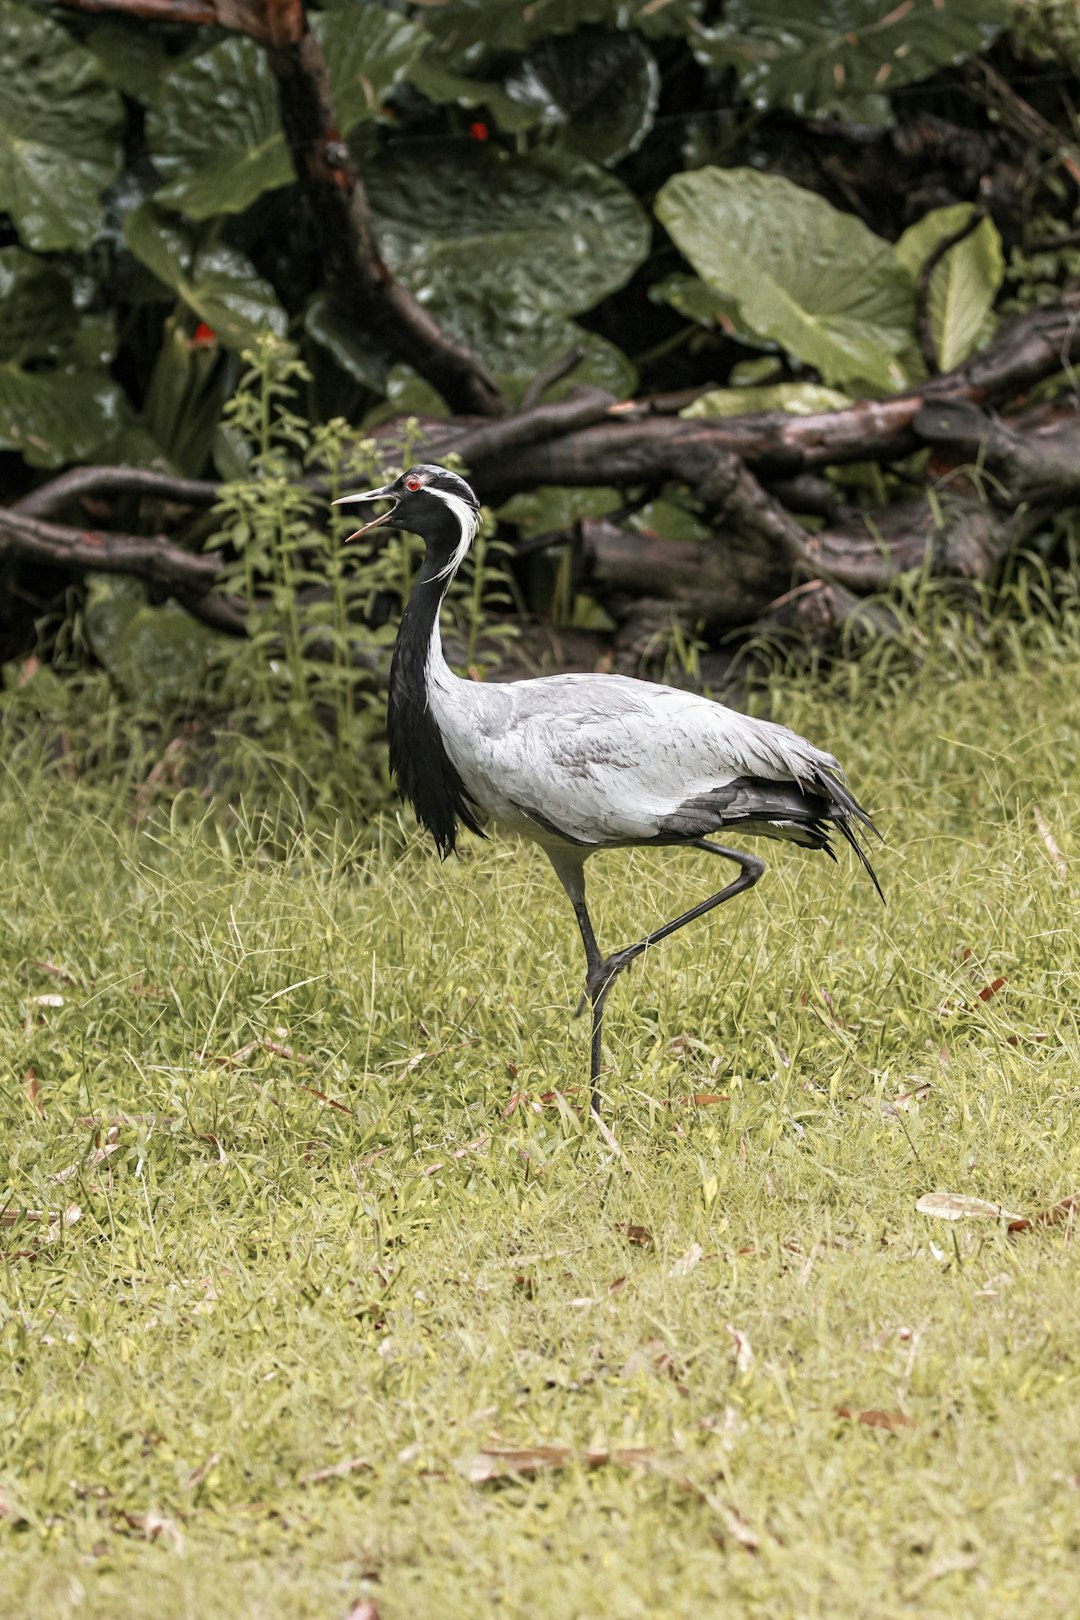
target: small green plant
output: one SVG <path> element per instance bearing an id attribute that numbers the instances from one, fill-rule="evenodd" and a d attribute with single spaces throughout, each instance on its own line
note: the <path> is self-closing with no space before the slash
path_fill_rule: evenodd
<path id="1" fill-rule="evenodd" d="M 357 517 L 331 504 L 340 494 L 390 480 L 402 469 L 381 463 L 373 440 L 358 437 L 342 417 L 314 426 L 297 411 L 297 393 L 311 378 L 289 345 L 266 333 L 244 357 L 245 370 L 225 414 L 225 432 L 244 475 L 225 485 L 216 508 L 218 527 L 210 543 L 230 556 L 221 587 L 244 598 L 251 630 L 246 640 L 221 648 L 217 699 L 231 712 L 234 735 L 306 806 L 318 801 L 370 811 L 385 800 L 389 786 L 382 741 L 385 722 L 385 676 L 400 608 L 409 594 L 418 560 L 416 537 L 383 529 L 365 546 L 344 545 Z M 477 673 L 513 632 L 507 625 L 489 630 L 484 617 L 491 607 L 512 605 L 490 561 L 495 547 L 481 536 L 451 593 L 448 616 L 452 637 L 449 653 Z M 418 422 L 407 421 L 401 449 L 404 466 L 417 454 Z"/>
<path id="2" fill-rule="evenodd" d="M 297 390 L 309 381 L 308 371 L 288 345 L 268 332 L 244 355 L 245 371 L 224 416 L 231 449 L 244 465 L 244 475 L 225 485 L 216 508 L 217 530 L 209 543 L 229 556 L 220 588 L 243 597 L 251 630 L 246 640 L 221 648 L 216 697 L 230 712 L 236 734 L 253 742 L 304 801 L 327 796 L 369 807 L 385 793 L 385 779 L 374 761 L 384 716 L 379 673 L 388 637 L 385 629 L 373 628 L 370 609 L 375 592 L 393 588 L 393 563 L 386 553 L 373 550 L 358 569 L 343 548 L 347 520 L 327 503 L 350 484 L 370 482 L 376 464 L 371 442 L 357 439 L 342 418 L 314 427 L 296 409 Z"/>

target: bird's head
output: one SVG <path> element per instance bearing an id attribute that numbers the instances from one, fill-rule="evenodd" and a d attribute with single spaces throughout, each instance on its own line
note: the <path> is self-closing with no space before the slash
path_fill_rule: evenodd
<path id="1" fill-rule="evenodd" d="M 437 577 L 448 577 L 459 565 L 476 533 L 480 517 L 479 504 L 469 484 L 456 474 L 439 465 L 421 464 L 409 468 L 391 484 L 369 491 L 340 497 L 334 505 L 379 501 L 389 501 L 388 509 L 345 538 L 352 540 L 378 526 L 387 526 L 407 530 L 420 536 L 426 543 L 428 560 Z"/>

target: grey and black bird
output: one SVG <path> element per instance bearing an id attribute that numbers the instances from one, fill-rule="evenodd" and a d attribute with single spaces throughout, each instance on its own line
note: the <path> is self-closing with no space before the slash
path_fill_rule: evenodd
<path id="1" fill-rule="evenodd" d="M 391 668 L 388 704 L 389 755 L 399 788 L 446 858 L 455 848 L 460 825 L 481 834 L 487 821 L 537 842 L 548 856 L 573 905 L 586 956 L 586 997 L 592 1008 L 590 1104 L 600 1114 L 601 1034 L 606 998 L 618 974 L 646 950 L 757 883 L 765 868 L 761 858 L 712 841 L 716 835 L 761 835 L 833 854 L 829 835 L 837 831 L 854 850 L 880 896 L 881 890 L 859 835 L 877 829 L 847 787 L 838 760 L 782 725 L 746 716 L 703 697 L 664 685 L 612 674 L 564 674 L 498 684 L 460 679 L 444 660 L 439 623 L 442 601 L 477 532 L 481 516 L 474 492 L 462 478 L 438 465 L 416 465 L 382 488 L 343 497 L 338 504 L 386 500 L 389 508 L 355 533 L 386 525 L 413 532 L 426 543 L 423 563 L 400 622 Z M 687 846 L 734 863 L 739 872 L 724 889 L 607 957 L 599 949 L 586 904 L 585 861 L 599 850 L 643 845 Z"/>

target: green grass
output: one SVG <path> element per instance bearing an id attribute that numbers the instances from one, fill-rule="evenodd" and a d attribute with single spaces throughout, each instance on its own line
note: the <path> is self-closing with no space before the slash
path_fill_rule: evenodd
<path id="1" fill-rule="evenodd" d="M 0 1585 L 5 1616 L 343 1616 L 366 1595 L 383 1616 L 828 1616 L 1075 1615 L 1080 1519 L 1080 1322 L 1069 1224 L 1010 1237 L 995 1221 L 944 1223 L 914 1210 L 925 1191 L 963 1192 L 1032 1213 L 1080 1186 L 1077 883 L 1057 869 L 1036 816 L 1071 858 L 1080 750 L 1075 714 L 1080 658 L 1070 646 L 1040 666 L 950 677 L 943 662 L 901 689 L 846 706 L 789 686 L 782 715 L 840 754 L 889 838 L 877 864 L 890 904 L 883 911 L 857 866 L 761 844 L 770 871 L 753 896 L 677 936 L 619 983 L 608 1013 L 609 1098 L 622 1160 L 552 1090 L 582 1093 L 588 1030 L 570 1017 L 583 976 L 572 914 L 540 854 L 505 843 L 476 844 L 447 867 L 390 823 L 369 851 L 316 832 L 273 857 L 235 818 L 194 810 L 194 797 L 138 823 L 100 787 L 53 768 L 8 765 L 0 787 L 0 883 L 4 897 L 0 1032 L 5 1169 L 0 1371 Z M 612 948 L 703 896 L 715 875 L 702 857 L 642 852 L 591 863 L 601 941 Z M 565 1446 L 557 1467 L 525 1477 L 480 1450 Z M 856 1420 L 872 1410 L 912 1420 L 883 1429 Z M 882 1105 L 924 1086 L 905 1109 Z"/>

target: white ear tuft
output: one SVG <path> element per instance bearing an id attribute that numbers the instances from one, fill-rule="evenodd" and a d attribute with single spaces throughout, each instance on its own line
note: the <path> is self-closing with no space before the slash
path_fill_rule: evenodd
<path id="1" fill-rule="evenodd" d="M 458 494 L 430 485 L 425 493 L 442 500 L 454 516 L 459 526 L 460 538 L 448 563 L 435 577 L 439 579 L 448 578 L 454 574 L 466 555 L 479 526 L 479 511 Z"/>

